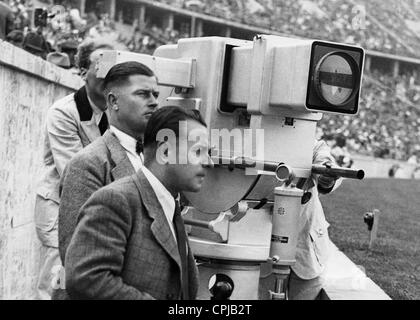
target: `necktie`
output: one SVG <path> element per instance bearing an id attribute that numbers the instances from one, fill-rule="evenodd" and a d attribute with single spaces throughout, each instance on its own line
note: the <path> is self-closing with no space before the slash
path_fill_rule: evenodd
<path id="1" fill-rule="evenodd" d="M 173 219 L 178 246 L 179 253 L 181 258 L 181 264 L 182 270 L 181 275 L 182 293 L 182 297 L 185 301 L 189 299 L 189 291 L 187 259 L 187 238 L 184 224 L 183 220 L 181 216 L 181 212 L 179 204 L 177 200 L 175 200 L 175 210 Z"/>
<path id="2" fill-rule="evenodd" d="M 98 125 L 101 135 L 103 135 L 108 128 L 108 121 L 107 116 L 105 112 L 104 111 L 100 121 Z"/>
<path id="3" fill-rule="evenodd" d="M 136 152 L 139 156 L 143 151 L 143 144 L 141 140 L 137 140 L 136 145 Z"/>

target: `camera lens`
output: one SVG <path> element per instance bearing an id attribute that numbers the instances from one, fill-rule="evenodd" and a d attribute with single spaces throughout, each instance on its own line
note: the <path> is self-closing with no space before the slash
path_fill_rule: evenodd
<path id="1" fill-rule="evenodd" d="M 339 106 L 345 104 L 353 95 L 357 87 L 356 80 L 358 77 L 358 73 L 355 61 L 349 56 L 340 52 L 333 52 L 323 57 L 319 62 L 315 70 L 315 86 L 318 96 L 329 104 Z"/>

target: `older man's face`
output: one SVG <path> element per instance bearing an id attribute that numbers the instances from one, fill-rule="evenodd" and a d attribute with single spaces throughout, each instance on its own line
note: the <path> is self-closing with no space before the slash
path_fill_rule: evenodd
<path id="1" fill-rule="evenodd" d="M 105 101 L 104 90 L 104 79 L 98 79 L 96 75 L 97 75 L 97 64 L 99 60 L 101 53 L 106 49 L 98 49 L 94 51 L 93 51 L 90 56 L 90 64 L 89 68 L 86 73 L 86 86 L 88 86 L 89 90 L 89 92 L 93 93 L 95 96 L 100 97 L 104 96 L 104 101 Z M 103 109 L 104 111 L 106 108 L 106 106 L 104 102 L 104 105 L 98 105 L 98 107 Z"/>

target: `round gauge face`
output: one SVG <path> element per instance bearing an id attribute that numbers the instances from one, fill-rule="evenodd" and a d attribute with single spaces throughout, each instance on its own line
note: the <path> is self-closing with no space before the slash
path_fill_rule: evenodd
<path id="1" fill-rule="evenodd" d="M 346 103 L 353 95 L 357 86 L 356 80 L 358 77 L 358 71 L 355 61 L 349 56 L 343 53 L 337 52 L 333 52 L 323 57 L 316 66 L 315 73 L 315 86 L 317 93 L 322 100 L 332 105 L 340 106 Z"/>

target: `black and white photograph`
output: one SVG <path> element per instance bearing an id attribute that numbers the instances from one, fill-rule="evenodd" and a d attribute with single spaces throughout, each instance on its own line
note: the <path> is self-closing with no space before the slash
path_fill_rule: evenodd
<path id="1" fill-rule="evenodd" d="M 170 319 L 237 317 L 244 319 L 259 314 L 262 309 L 277 310 L 289 300 L 371 301 L 420 300 L 420 0 L 0 0 L 0 300 L 176 300 L 153 308 Z"/>

